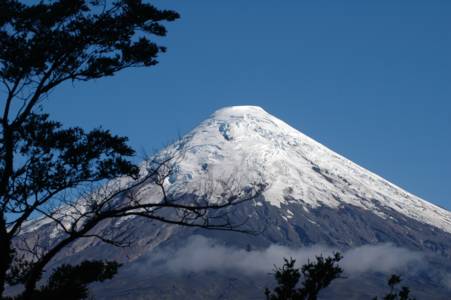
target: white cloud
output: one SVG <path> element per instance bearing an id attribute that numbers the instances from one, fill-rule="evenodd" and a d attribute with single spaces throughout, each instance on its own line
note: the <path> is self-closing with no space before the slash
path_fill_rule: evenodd
<path id="1" fill-rule="evenodd" d="M 449 274 L 445 274 L 443 278 L 443 282 L 446 287 L 451 290 L 451 274 L 447 273 Z"/>
<path id="2" fill-rule="evenodd" d="M 342 263 L 343 268 L 351 272 L 358 273 L 370 271 L 388 273 L 402 268 L 411 264 L 416 264 L 421 263 L 422 255 L 419 253 L 403 248 L 397 247 L 391 244 L 380 244 L 378 245 L 368 245 L 362 246 L 346 251 Z"/>
<path id="3" fill-rule="evenodd" d="M 249 251 L 217 244 L 215 240 L 208 239 L 202 236 L 192 236 L 187 242 L 185 246 L 171 253 L 161 253 L 153 257 L 153 261 L 157 260 L 164 263 L 165 268 L 174 272 L 198 272 L 211 270 L 218 271 L 238 271 L 250 274 L 255 273 L 267 273 L 273 270 L 275 265 L 280 266 L 283 262 L 283 258 L 295 258 L 298 267 L 320 254 L 327 256 L 334 253 L 336 249 L 320 246 L 315 246 L 295 249 L 278 245 L 274 245 L 262 250 Z M 396 271 L 413 264 L 419 264 L 422 258 L 421 254 L 389 244 L 380 244 L 357 247 L 342 253 L 344 257 L 340 264 L 347 275 L 357 274 L 365 272 L 379 272 L 388 273 Z"/>

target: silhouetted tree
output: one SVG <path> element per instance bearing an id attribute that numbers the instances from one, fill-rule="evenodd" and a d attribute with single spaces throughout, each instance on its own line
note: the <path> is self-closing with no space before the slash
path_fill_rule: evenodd
<path id="1" fill-rule="evenodd" d="M 115 262 L 93 261 L 85 261 L 75 266 L 65 264 L 60 266 L 55 269 L 45 285 L 39 288 L 34 292 L 33 299 L 40 300 L 59 300 L 63 299 L 68 300 L 74 300 L 87 299 L 89 295 L 88 284 L 96 282 L 102 282 L 113 277 L 117 272 L 120 265 Z M 16 300 L 21 300 L 23 296 L 19 296 L 13 299 Z"/>
<path id="2" fill-rule="evenodd" d="M 415 298 L 410 297 L 410 290 L 407 286 L 402 286 L 399 290 L 397 287 L 401 282 L 402 281 L 400 276 L 395 274 L 394 274 L 389 278 L 387 283 L 390 289 L 388 293 L 381 299 L 386 300 L 415 300 Z M 377 300 L 378 296 L 372 299 Z"/>
<path id="3" fill-rule="evenodd" d="M 274 276 L 278 284 L 272 293 L 269 289 L 265 289 L 266 300 L 316 300 L 320 291 L 328 286 L 334 280 L 340 277 L 343 271 L 337 263 L 343 258 L 338 252 L 333 256 L 329 257 L 317 256 L 315 262 L 310 261 L 301 267 L 301 270 L 295 268 L 295 260 L 291 258 L 289 260 L 284 257 L 284 265 L 280 268 L 276 268 Z M 299 288 L 297 286 L 302 276 L 302 281 Z"/>
<path id="4" fill-rule="evenodd" d="M 316 257 L 316 262 L 309 262 L 301 267 L 301 271 L 295 267 L 295 260 L 291 258 L 289 260 L 284 257 L 284 264 L 281 268 L 276 268 L 274 275 L 278 284 L 272 293 L 269 289 L 265 289 L 266 300 L 316 300 L 320 291 L 328 286 L 334 280 L 340 277 L 343 271 L 338 264 L 342 257 L 338 252 L 332 257 L 325 258 L 322 256 Z M 416 300 L 410 296 L 410 289 L 403 285 L 399 290 L 397 287 L 401 282 L 401 276 L 394 274 L 388 279 L 389 292 L 381 300 Z M 298 283 L 302 276 L 303 280 L 299 288 L 297 288 Z M 378 300 L 378 297 L 374 297 L 373 300 Z"/>
<path id="5" fill-rule="evenodd" d="M 230 230 L 235 228 L 225 214 L 211 218 L 207 212 L 211 209 L 220 209 L 254 197 L 254 192 L 238 194 L 234 190 L 224 194 L 224 202 L 216 205 L 209 204 L 207 195 L 195 202 L 181 202 L 164 190 L 164 181 L 171 172 L 167 159 L 153 161 L 144 172 L 127 159 L 135 153 L 127 143 L 127 138 L 114 135 L 109 130 L 95 129 L 88 132 L 78 127 L 66 128 L 59 122 L 50 119 L 49 115 L 42 112 L 40 105 L 50 92 L 65 82 L 86 81 L 113 75 L 126 68 L 152 66 L 156 64 L 158 55 L 167 49 L 150 40 L 154 36 L 166 36 L 166 30 L 162 22 L 176 20 L 179 16 L 176 12 L 157 8 L 140 0 L 73 0 L 37 1 L 33 4 L 24 4 L 15 0 L 0 0 L 0 97 L 2 105 L 0 115 L 0 298 L 2 298 L 6 284 L 24 284 L 23 300 L 31 299 L 36 294 L 36 285 L 48 263 L 67 246 L 81 238 L 96 238 L 114 245 L 122 245 L 126 242 L 115 237 L 93 233 L 93 229 L 104 220 L 129 216 L 139 216 L 173 224 Z M 23 227 L 39 216 L 46 218 L 61 234 L 51 243 L 40 243 L 39 237 L 23 238 Z M 136 195 L 144 181 L 161 188 L 161 201 L 149 201 L 142 203 Z M 90 190 L 75 202 L 71 192 Z M 124 176 L 129 180 L 112 180 Z M 57 274 L 66 274 L 63 267 Z"/>

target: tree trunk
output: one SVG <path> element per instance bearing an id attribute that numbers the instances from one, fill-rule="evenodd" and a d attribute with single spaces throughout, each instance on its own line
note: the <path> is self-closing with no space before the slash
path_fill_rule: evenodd
<path id="1" fill-rule="evenodd" d="M 5 221 L 3 217 L 0 217 L 0 299 L 2 299 L 4 293 L 6 282 L 6 275 L 9 268 L 11 264 L 12 258 L 12 251 L 9 237 L 8 236 Z"/>
<path id="2" fill-rule="evenodd" d="M 33 299 L 33 295 L 35 291 L 37 282 L 38 281 L 41 274 L 31 271 L 25 284 L 25 289 L 21 296 L 21 299 L 25 300 L 29 300 Z"/>

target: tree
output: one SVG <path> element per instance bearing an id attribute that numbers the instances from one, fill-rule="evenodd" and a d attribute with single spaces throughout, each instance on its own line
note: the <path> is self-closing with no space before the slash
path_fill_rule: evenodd
<path id="1" fill-rule="evenodd" d="M 387 282 L 388 285 L 390 289 L 388 293 L 381 299 L 386 300 L 415 300 L 415 298 L 411 298 L 410 295 L 410 290 L 409 288 L 405 286 L 401 287 L 398 291 L 397 287 L 401 282 L 402 281 L 400 276 L 395 274 L 394 274 L 392 275 L 391 275 Z M 374 300 L 378 300 L 378 297 L 375 297 Z"/>
<path id="2" fill-rule="evenodd" d="M 340 277 L 343 271 L 338 265 L 338 262 L 343 258 L 338 252 L 334 256 L 329 257 L 317 256 L 316 258 L 316 262 L 309 262 L 301 267 L 301 271 L 294 267 L 296 262 L 293 258 L 288 259 L 284 258 L 284 265 L 280 268 L 276 268 L 274 275 L 278 285 L 272 293 L 269 289 L 265 289 L 266 300 L 316 300 L 320 291 L 328 286 L 334 280 Z M 303 279 L 300 287 L 297 288 L 298 283 L 301 278 L 301 274 Z"/>
<path id="3" fill-rule="evenodd" d="M 61 299 L 70 300 L 88 299 L 89 293 L 87 285 L 94 282 L 101 282 L 105 280 L 110 279 L 116 274 L 120 265 L 115 262 L 91 261 L 85 261 L 75 266 L 64 264 L 56 268 L 56 269 L 49 278 L 46 284 L 35 291 L 33 298 L 37 300 L 59 300 Z M 21 295 L 13 300 L 22 300 Z"/>
<path id="4" fill-rule="evenodd" d="M 316 262 L 309 262 L 301 267 L 301 271 L 295 267 L 295 260 L 291 258 L 289 260 L 284 257 L 284 264 L 281 268 L 276 268 L 274 275 L 278 285 L 272 293 L 269 289 L 265 289 L 266 300 L 316 300 L 320 291 L 330 285 L 333 280 L 340 278 L 343 271 L 338 264 L 342 257 L 338 252 L 334 256 L 325 258 L 321 256 L 316 257 Z M 389 292 L 381 299 L 386 300 L 416 300 L 410 297 L 410 289 L 404 285 L 401 289 L 396 288 L 401 282 L 401 276 L 394 274 L 388 279 Z M 300 288 L 296 288 L 301 277 L 301 273 L 303 278 Z M 378 297 L 374 297 L 373 300 L 378 300 Z"/>
<path id="5" fill-rule="evenodd" d="M 167 49 L 152 41 L 153 37 L 166 36 L 164 22 L 176 20 L 179 16 L 176 12 L 157 8 L 140 0 L 59 0 L 28 5 L 15 0 L 0 0 L 0 69 L 2 109 L 0 119 L 0 299 L 7 284 L 25 284 L 22 299 L 30 299 L 37 293 L 36 286 L 45 268 L 59 252 L 78 239 L 90 237 L 115 245 L 122 245 L 124 241 L 93 232 L 99 224 L 109 219 L 130 216 L 138 216 L 172 224 L 224 230 L 236 230 L 225 212 L 212 216 L 211 210 L 219 210 L 255 197 L 258 188 L 241 193 L 229 190 L 222 203 L 210 204 L 207 194 L 194 201 L 186 201 L 182 198 L 165 192 L 164 182 L 171 172 L 169 158 L 152 161 L 144 171 L 129 160 L 135 153 L 127 143 L 127 138 L 114 135 L 109 131 L 100 128 L 88 131 L 78 127 L 66 128 L 42 111 L 41 104 L 55 88 L 67 82 L 86 81 L 113 75 L 126 68 L 155 66 L 159 54 Z M 61 232 L 58 238 L 44 248 L 35 241 L 21 239 L 24 226 L 41 215 Z M 161 188 L 161 200 L 141 202 L 137 194 L 143 183 L 151 183 Z M 71 193 L 87 191 L 77 202 Z"/>

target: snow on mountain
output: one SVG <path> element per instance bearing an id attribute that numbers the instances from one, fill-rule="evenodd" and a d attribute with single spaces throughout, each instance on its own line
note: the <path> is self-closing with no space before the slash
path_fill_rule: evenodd
<path id="1" fill-rule="evenodd" d="M 218 110 L 178 142 L 162 151 L 159 156 L 175 158 L 173 174 L 168 178 L 166 184 L 170 192 L 189 192 L 196 193 L 205 182 L 215 182 L 227 180 L 244 188 L 253 183 L 262 182 L 268 185 L 263 198 L 273 206 L 280 208 L 281 204 L 296 203 L 302 204 L 301 208 L 307 211 L 322 206 L 338 208 L 348 204 L 364 209 L 384 218 L 393 218 L 386 214 L 387 209 L 392 210 L 422 223 L 434 226 L 451 234 L 451 212 L 434 205 L 415 196 L 341 156 L 256 106 L 234 106 Z M 287 210 L 283 219 L 289 219 L 294 212 Z M 220 192 L 214 197 L 209 201 L 220 201 Z"/>

